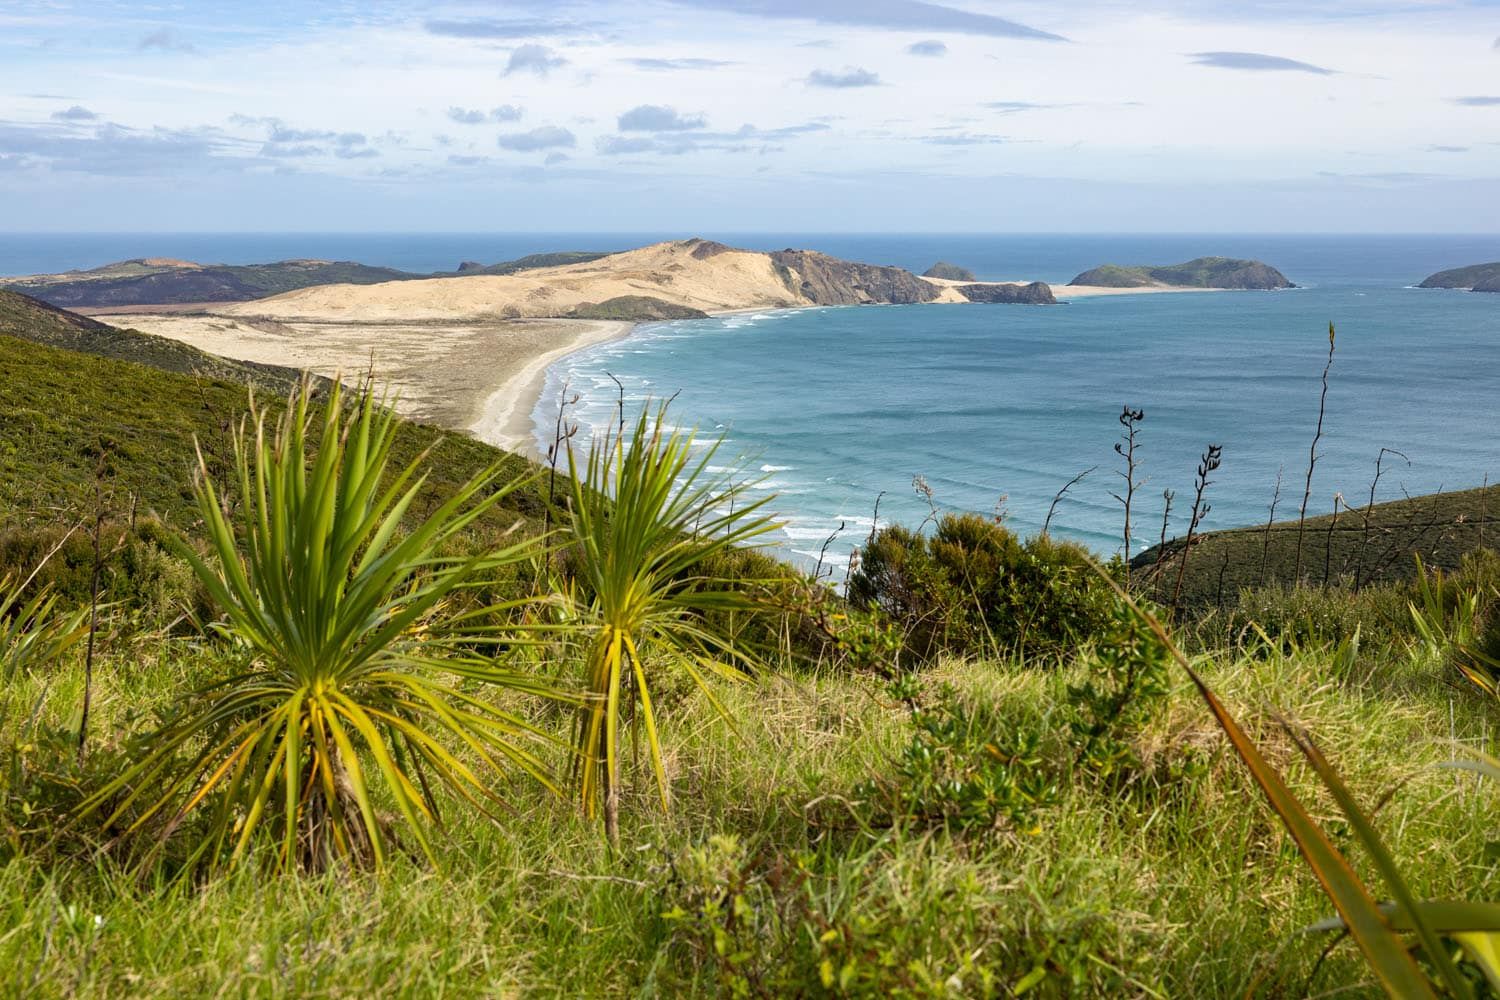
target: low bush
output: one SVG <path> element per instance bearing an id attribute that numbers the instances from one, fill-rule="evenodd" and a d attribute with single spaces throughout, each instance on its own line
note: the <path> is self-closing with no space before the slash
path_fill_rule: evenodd
<path id="1" fill-rule="evenodd" d="M 130 521 L 105 521 L 100 530 L 100 600 L 136 617 L 142 624 L 162 626 L 186 617 L 207 620 L 212 612 L 207 592 L 197 581 L 188 563 L 176 555 L 171 530 L 153 517 Z M 54 524 L 36 525 L 23 523 L 0 530 L 0 574 L 32 579 L 32 587 L 48 588 L 62 606 L 74 609 L 90 604 L 95 558 L 91 524 L 71 529 Z"/>
<path id="2" fill-rule="evenodd" d="M 1052 886 L 1045 902 L 1017 905 L 1016 886 L 989 885 L 984 864 L 955 857 L 945 844 L 929 839 L 887 841 L 865 852 L 759 850 L 734 835 L 716 835 L 677 854 L 661 894 L 667 902 L 660 916 L 671 961 L 653 985 L 669 994 L 740 997 L 885 997 L 924 998 L 1012 996 L 1155 995 L 1145 961 L 1132 957 L 1147 933 L 1096 907 L 1071 905 L 1065 886 Z"/>
<path id="3" fill-rule="evenodd" d="M 1002 524 L 972 514 L 944 515 L 930 536 L 898 526 L 881 529 L 861 553 L 859 568 L 850 577 L 849 597 L 854 606 L 881 611 L 903 630 L 909 653 L 924 662 L 943 652 L 972 653 L 1008 651 L 1046 658 L 1080 646 L 1107 627 L 1116 598 L 1082 546 L 1039 535 L 1023 541 Z"/>

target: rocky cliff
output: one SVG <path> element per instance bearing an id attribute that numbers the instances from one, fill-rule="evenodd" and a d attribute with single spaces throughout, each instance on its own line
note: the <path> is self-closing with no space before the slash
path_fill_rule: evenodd
<path id="1" fill-rule="evenodd" d="M 1094 286 L 1119 288 L 1142 287 L 1184 287 L 1247 290 L 1270 290 L 1296 287 L 1280 271 L 1260 261 L 1217 257 L 1205 257 L 1174 265 L 1157 266 L 1153 265 L 1129 266 L 1108 264 L 1080 273 L 1069 284 L 1075 286 Z"/>
<path id="2" fill-rule="evenodd" d="M 940 297 L 943 289 L 901 268 L 845 261 L 814 251 L 786 249 L 768 255 L 780 271 L 789 290 L 816 305 L 847 305 L 873 303 L 899 304 L 929 302 Z"/>
<path id="3" fill-rule="evenodd" d="M 1500 293 L 1500 261 L 1447 270 L 1431 275 L 1420 283 L 1419 287 L 1426 288 L 1466 289 L 1478 292 L 1493 292 Z"/>

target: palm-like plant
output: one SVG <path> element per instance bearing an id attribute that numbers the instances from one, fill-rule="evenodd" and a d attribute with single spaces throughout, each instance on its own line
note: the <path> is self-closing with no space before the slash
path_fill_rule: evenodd
<path id="1" fill-rule="evenodd" d="M 751 660 L 704 619 L 708 612 L 751 608 L 753 601 L 745 582 L 714 576 L 707 567 L 712 558 L 732 546 L 750 542 L 776 527 L 760 510 L 771 497 L 745 502 L 746 484 L 710 470 L 719 443 L 707 447 L 695 458 L 692 433 L 665 429 L 665 406 L 651 413 L 643 409 L 628 439 L 623 429 L 594 443 L 581 470 L 569 450 L 571 508 L 566 535 L 575 555 L 583 598 L 579 627 L 589 636 L 585 665 L 586 699 L 577 712 L 574 736 L 576 788 L 586 816 L 597 816 L 601 805 L 609 838 L 618 838 L 619 734 L 624 706 L 639 710 L 663 810 L 669 806 L 668 789 L 644 649 L 654 648 L 686 671 L 718 711 L 724 713 L 706 680 L 708 673 L 736 679 Z"/>
<path id="2" fill-rule="evenodd" d="M 148 738 L 140 760 L 83 805 L 84 812 L 107 813 L 110 824 L 133 812 L 132 831 L 163 815 L 169 832 L 196 809 L 209 813 L 190 860 L 237 863 L 253 850 L 258 829 L 270 825 L 279 832 L 274 864 L 281 868 L 321 868 L 338 859 L 379 867 L 387 857 L 391 830 L 399 825 L 431 861 L 428 827 L 440 820 L 435 784 L 482 808 L 499 800 L 483 773 L 511 766 L 547 781 L 542 766 L 526 745 L 534 730 L 475 691 L 485 685 L 545 692 L 541 684 L 497 668 L 492 659 L 475 652 L 477 614 L 447 612 L 445 600 L 501 565 L 528 557 L 533 541 L 472 557 L 443 557 L 438 550 L 522 482 L 501 483 L 499 465 L 481 471 L 421 520 L 408 516 L 425 477 L 418 473 L 427 453 L 388 476 L 397 419 L 368 393 L 347 404 L 336 386 L 328 394 L 317 439 L 310 387 L 295 391 L 271 437 L 260 413 L 235 436 L 238 514 L 230 514 L 201 462 L 195 489 L 209 544 L 206 558 L 184 546 L 184 553 L 224 616 L 217 628 L 248 653 L 246 666 L 187 695 L 175 717 Z M 402 823 L 381 816 L 375 797 L 380 786 Z"/>
<path id="3" fill-rule="evenodd" d="M 87 631 L 86 613 L 80 612 L 64 615 L 59 612 L 57 596 L 47 587 L 38 588 L 28 599 L 27 592 L 35 573 L 23 580 L 9 575 L 0 578 L 0 680 L 8 680 L 18 673 L 37 668 L 55 660 L 80 641 Z"/>

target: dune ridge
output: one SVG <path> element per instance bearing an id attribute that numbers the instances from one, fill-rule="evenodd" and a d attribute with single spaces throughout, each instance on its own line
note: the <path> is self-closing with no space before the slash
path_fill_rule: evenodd
<path id="1" fill-rule="evenodd" d="M 817 255 L 772 255 L 697 239 L 656 244 L 580 263 L 535 269 L 514 274 L 445 277 L 370 285 L 323 285 L 223 308 L 223 315 L 305 321 L 419 322 L 423 321 L 472 322 L 564 316 L 581 307 L 627 296 L 642 296 L 709 313 L 758 308 L 787 308 L 823 304 L 832 296 L 849 303 L 891 301 L 870 278 L 875 272 L 896 272 L 921 282 L 900 269 L 854 265 Z M 968 301 L 955 290 L 934 285 L 929 301 L 950 302 Z M 803 262 L 803 271 L 777 260 L 778 256 Z"/>

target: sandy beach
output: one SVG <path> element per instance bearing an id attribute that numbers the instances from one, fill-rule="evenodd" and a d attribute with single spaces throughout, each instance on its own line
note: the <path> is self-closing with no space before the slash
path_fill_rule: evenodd
<path id="1" fill-rule="evenodd" d="M 636 325 L 628 322 L 590 321 L 553 321 L 568 324 L 573 330 L 572 337 L 563 344 L 561 336 L 557 346 L 524 360 L 484 401 L 478 418 L 468 429 L 479 439 L 508 450 L 544 459 L 537 447 L 531 417 L 544 391 L 547 368 L 570 354 L 596 344 L 624 338 Z"/>
<path id="2" fill-rule="evenodd" d="M 224 357 L 299 368 L 328 377 L 348 377 L 371 371 L 396 399 L 397 410 L 412 418 L 469 433 L 499 447 L 537 457 L 529 418 L 542 391 L 547 367 L 570 352 L 627 335 L 634 325 L 628 322 L 556 319 L 509 320 L 486 323 L 312 322 L 283 322 L 215 314 L 145 313 L 98 314 L 100 321 L 164 336 Z"/>

